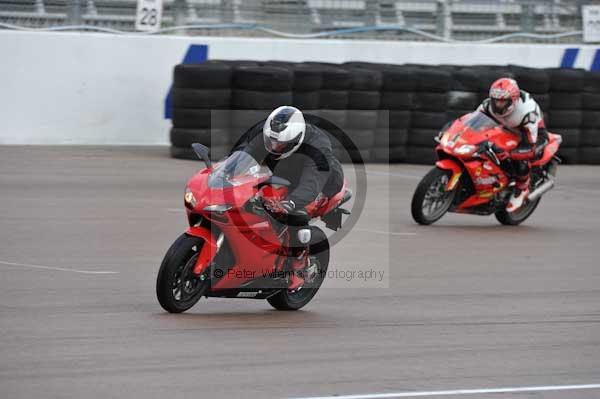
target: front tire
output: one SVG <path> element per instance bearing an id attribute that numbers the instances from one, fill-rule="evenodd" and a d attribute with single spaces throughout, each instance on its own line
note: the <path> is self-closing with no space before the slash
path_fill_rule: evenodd
<path id="1" fill-rule="evenodd" d="M 451 177 L 451 172 L 435 167 L 426 175 L 425 175 L 417 187 L 413 196 L 411 204 L 411 211 L 413 219 L 419 224 L 424 225 L 429 225 L 435 222 L 445 215 L 452 204 L 456 193 L 456 189 L 447 192 L 445 188 Z"/>
<path id="2" fill-rule="evenodd" d="M 210 286 L 210 279 L 208 278 L 202 281 L 199 276 L 193 275 L 193 270 L 196 260 L 204 242 L 201 238 L 190 236 L 186 234 L 182 234 L 172 245 L 167 252 L 163 260 L 158 273 L 156 287 L 157 298 L 162 308 L 171 313 L 181 313 L 189 309 L 196 304 L 201 297 L 206 294 Z"/>
<path id="3" fill-rule="evenodd" d="M 267 300 L 271 306 L 278 310 L 297 310 L 309 303 L 316 294 L 326 277 L 330 255 L 329 243 L 327 237 L 323 231 L 317 227 L 313 226 L 311 242 L 309 252 L 310 262 L 311 267 L 315 267 L 315 276 L 313 281 L 307 284 L 297 292 L 292 293 L 284 289 Z"/>

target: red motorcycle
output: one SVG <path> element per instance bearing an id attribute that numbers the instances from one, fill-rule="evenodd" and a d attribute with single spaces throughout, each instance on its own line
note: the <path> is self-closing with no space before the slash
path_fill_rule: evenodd
<path id="1" fill-rule="evenodd" d="M 543 194 L 554 187 L 554 179 L 560 159 L 555 156 L 562 141 L 562 136 L 548 133 L 548 139 L 537 147 L 535 160 L 531 164 L 531 177 L 530 194 L 521 208 L 512 213 L 506 212 L 506 206 L 514 190 L 513 171 L 507 155 L 519 145 L 520 135 L 516 132 L 512 132 L 481 112 L 473 112 L 456 120 L 440 132 L 436 140 L 439 144 L 436 148 L 438 159 L 436 166 L 421 181 L 417 187 L 412 199 L 411 209 L 414 220 L 419 224 L 428 225 L 437 221 L 447 212 L 487 215 L 494 214 L 499 222 L 506 225 L 517 225 L 525 221 L 534 211 L 538 205 Z"/>
<path id="2" fill-rule="evenodd" d="M 305 284 L 301 289 L 293 292 L 288 290 L 292 256 L 288 247 L 289 235 L 287 226 L 278 222 L 265 208 L 266 202 L 284 199 L 290 183 L 286 180 L 272 175 L 269 169 L 261 166 L 247 153 L 238 151 L 213 166 L 209 158 L 208 148 L 199 144 L 193 144 L 196 154 L 206 163 L 206 167 L 189 180 L 185 191 L 184 202 L 190 227 L 172 245 L 164 257 L 158 274 L 156 288 L 158 301 L 165 310 L 172 313 L 181 313 L 192 307 L 202 296 L 213 297 L 266 299 L 274 308 L 281 310 L 298 310 L 311 301 L 325 278 L 329 262 L 329 243 L 326 235 L 320 228 L 310 225 L 310 232 L 304 231 L 308 248 L 303 255 L 307 265 L 304 271 Z M 342 215 L 351 213 L 340 206 L 351 198 L 352 193 L 345 184 L 342 190 L 331 198 L 323 198 L 307 207 L 310 218 L 321 218 L 329 229 L 337 230 L 341 227 Z"/>

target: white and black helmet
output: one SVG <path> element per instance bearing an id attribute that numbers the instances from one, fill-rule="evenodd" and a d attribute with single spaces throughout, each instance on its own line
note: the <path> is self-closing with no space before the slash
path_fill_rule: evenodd
<path id="1" fill-rule="evenodd" d="M 266 150 L 270 153 L 278 156 L 278 159 L 286 158 L 296 151 L 301 145 L 305 137 L 306 125 L 302 112 L 296 108 L 291 106 L 281 106 L 273 111 L 269 116 L 266 121 L 263 128 L 263 137 Z"/>

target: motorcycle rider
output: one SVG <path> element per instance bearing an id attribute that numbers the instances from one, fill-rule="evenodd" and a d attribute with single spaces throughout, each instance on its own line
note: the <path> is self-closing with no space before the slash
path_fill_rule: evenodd
<path id="1" fill-rule="evenodd" d="M 515 175 L 516 189 L 510 199 L 506 208 L 506 212 L 514 212 L 522 206 L 529 193 L 530 175 L 530 162 L 536 155 L 536 144 L 547 139 L 547 133 L 541 110 L 530 94 L 520 89 L 516 81 L 509 78 L 502 78 L 495 81 L 491 86 L 488 98 L 479 106 L 478 110 L 491 117 L 504 126 L 520 134 L 521 138 L 519 146 L 508 154 L 511 161 Z"/>
<path id="2" fill-rule="evenodd" d="M 310 218 L 306 207 L 323 198 L 331 197 L 342 189 L 344 179 L 342 167 L 339 161 L 334 157 L 331 143 L 326 133 L 312 124 L 306 122 L 301 111 L 291 106 L 282 106 L 272 111 L 266 120 L 253 126 L 236 143 L 232 151 L 245 151 L 260 163 L 268 166 L 274 175 L 285 179 L 291 182 L 286 199 L 275 203 L 266 203 L 267 210 L 279 221 L 283 221 L 289 228 L 290 246 L 294 255 L 291 267 L 292 271 L 289 288 L 290 292 L 298 290 L 305 284 L 302 274 L 307 262 L 306 251 L 308 245 L 306 235 L 302 238 L 302 234 L 306 232 Z"/>

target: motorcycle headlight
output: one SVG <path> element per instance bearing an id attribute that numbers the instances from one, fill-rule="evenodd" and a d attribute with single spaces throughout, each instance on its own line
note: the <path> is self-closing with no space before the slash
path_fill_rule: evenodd
<path id="1" fill-rule="evenodd" d="M 231 205 L 227 204 L 222 204 L 218 205 L 212 205 L 206 206 L 203 210 L 207 212 L 225 212 L 231 209 L 232 207 Z"/>
<path id="2" fill-rule="evenodd" d="M 465 155 L 475 151 L 476 147 L 474 145 L 464 144 L 459 147 L 454 149 L 454 153 L 460 155 Z"/>
<path id="3" fill-rule="evenodd" d="M 185 191 L 184 198 L 184 202 L 186 206 L 187 207 L 191 209 L 195 208 L 197 201 L 194 196 L 192 190 L 188 187 L 187 186 Z"/>

